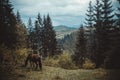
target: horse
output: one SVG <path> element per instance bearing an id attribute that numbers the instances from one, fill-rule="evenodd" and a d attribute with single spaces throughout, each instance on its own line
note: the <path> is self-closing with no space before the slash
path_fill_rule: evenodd
<path id="1" fill-rule="evenodd" d="M 36 53 L 36 54 L 31 53 L 29 54 L 28 55 L 25 61 L 25 68 L 27 65 L 29 60 L 30 66 L 34 68 L 34 63 L 36 65 L 35 69 L 37 69 L 38 68 L 38 64 L 39 65 L 39 69 L 42 70 L 42 65 L 41 58 L 40 54 Z"/>

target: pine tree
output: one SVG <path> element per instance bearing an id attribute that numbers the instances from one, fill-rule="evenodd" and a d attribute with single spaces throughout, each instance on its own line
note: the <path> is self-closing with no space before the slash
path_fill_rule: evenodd
<path id="1" fill-rule="evenodd" d="M 19 48 L 23 48 L 27 46 L 27 41 L 26 43 L 27 37 L 27 30 L 21 19 L 21 17 L 19 11 L 17 11 L 16 17 L 17 23 L 16 27 L 17 39 L 17 47 Z"/>
<path id="2" fill-rule="evenodd" d="M 104 45 L 102 45 L 102 42 L 104 42 L 103 39 L 103 35 L 104 37 L 102 30 L 103 32 L 102 23 L 102 5 L 100 1 L 98 0 L 96 0 L 96 3 L 94 7 L 94 24 L 95 22 L 94 26 L 95 30 L 94 35 L 94 43 L 95 47 L 94 45 L 95 49 L 94 47 L 94 53 L 92 53 L 91 57 L 92 61 L 96 64 L 96 67 L 101 67 L 99 66 L 103 63 L 104 59 L 104 56 L 102 50 L 101 50 Z"/>
<path id="3" fill-rule="evenodd" d="M 87 16 L 86 21 L 86 25 L 89 30 L 89 34 L 87 42 L 88 43 L 87 46 L 88 46 L 87 50 L 88 54 L 88 58 L 90 58 L 91 54 L 93 54 L 94 50 L 94 39 L 92 38 L 94 38 L 93 34 L 94 34 L 93 21 L 94 20 L 93 11 L 92 0 L 91 2 L 90 0 L 89 5 L 86 16 Z"/>
<path id="4" fill-rule="evenodd" d="M 117 25 L 120 29 L 120 6 L 118 8 L 118 13 L 116 13 L 117 19 Z M 118 0 L 119 4 L 120 4 L 120 0 Z"/>
<path id="5" fill-rule="evenodd" d="M 112 1 L 108 0 L 102 0 L 103 4 L 102 10 L 103 9 L 102 13 L 103 13 L 102 19 L 103 21 L 103 26 L 105 27 L 105 31 L 107 28 L 108 30 L 112 27 L 113 27 L 114 20 L 113 19 L 114 16 L 113 11 L 115 11 L 111 8 L 113 8 L 112 3 Z"/>
<path id="6" fill-rule="evenodd" d="M 44 15 L 43 28 L 43 42 L 44 54 L 45 58 L 47 56 L 51 56 L 51 57 L 55 55 L 57 44 L 55 30 L 54 32 L 53 28 L 50 16 L 49 17 L 49 13 L 46 18 Z"/>
<path id="7" fill-rule="evenodd" d="M 14 14 L 13 11 L 12 4 L 8 1 L 10 0 L 0 0 L 0 20 L 1 18 L 0 23 L 0 45 L 3 44 L 10 48 L 15 48 L 16 44 L 17 44 L 16 35 L 16 19 Z"/>
<path id="8" fill-rule="evenodd" d="M 108 34 L 110 42 L 110 47 L 109 52 L 106 57 L 105 62 L 105 66 L 106 68 L 115 69 L 120 69 L 120 63 L 118 62 L 120 59 L 120 49 L 119 51 L 120 47 L 120 28 L 116 27 L 113 27 L 113 29 L 109 31 L 111 32 Z M 119 25 L 118 24 L 118 26 L 119 26 Z"/>
<path id="9" fill-rule="evenodd" d="M 47 18 L 47 25 L 49 28 L 48 35 L 49 33 L 48 37 L 49 41 L 48 43 L 49 51 L 50 54 L 48 55 L 53 56 L 57 54 L 55 54 L 56 52 L 57 47 L 56 34 L 53 28 L 51 19 L 48 13 Z"/>
<path id="10" fill-rule="evenodd" d="M 31 18 L 29 18 L 28 21 L 28 39 L 27 37 L 28 45 L 27 43 L 28 47 L 29 48 L 33 48 L 33 44 L 34 34 L 32 22 Z"/>
<path id="11" fill-rule="evenodd" d="M 89 5 L 86 15 L 87 16 L 86 20 L 86 22 L 87 20 L 86 25 L 91 28 L 93 25 L 93 12 L 92 1 L 91 2 L 90 0 Z"/>
<path id="12" fill-rule="evenodd" d="M 73 56 L 73 61 L 75 61 L 76 65 L 81 67 L 84 63 L 85 62 L 86 54 L 86 50 L 87 52 L 86 48 L 87 50 L 86 43 L 87 45 L 85 33 L 83 26 L 81 26 L 79 30 L 78 35 L 76 46 L 75 54 Z"/>
<path id="13" fill-rule="evenodd" d="M 41 44 L 43 43 L 42 40 L 43 36 L 42 38 L 43 32 L 42 34 L 43 25 L 43 21 L 39 12 L 37 17 L 38 25 L 38 44 L 39 50 L 41 47 L 41 50 L 43 45 Z"/>
<path id="14" fill-rule="evenodd" d="M 112 35 L 111 37 L 110 34 L 112 31 L 113 27 L 114 28 L 113 24 L 114 24 L 113 16 L 114 18 L 113 11 L 112 6 L 113 8 L 112 3 L 110 0 L 102 0 L 103 3 L 102 6 L 103 4 L 102 8 L 103 12 L 102 10 L 102 28 L 101 32 L 102 30 L 101 35 L 102 36 L 100 40 L 101 40 L 100 44 L 100 48 L 99 51 L 102 50 L 101 52 L 104 57 L 103 60 L 101 58 L 101 63 L 102 65 L 105 61 L 105 64 L 107 64 L 107 58 L 105 57 L 108 57 L 110 48 L 112 46 L 111 42 L 112 43 L 110 39 L 111 39 Z"/>
<path id="15" fill-rule="evenodd" d="M 18 23 L 22 23 L 21 17 L 19 11 L 17 11 L 16 18 Z"/>

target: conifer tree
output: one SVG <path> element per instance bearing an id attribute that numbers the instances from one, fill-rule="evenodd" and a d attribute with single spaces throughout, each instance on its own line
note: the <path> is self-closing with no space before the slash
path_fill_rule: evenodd
<path id="1" fill-rule="evenodd" d="M 19 11 L 17 11 L 16 18 L 18 23 L 21 23 L 22 22 L 21 17 Z"/>
<path id="2" fill-rule="evenodd" d="M 17 44 L 16 35 L 17 35 L 16 32 L 16 19 L 14 14 L 13 11 L 12 4 L 8 1 L 10 0 L 0 0 L 0 20 L 1 18 L 0 23 L 0 45 L 3 44 L 10 48 L 15 48 L 16 44 Z"/>
<path id="3" fill-rule="evenodd" d="M 110 44 L 109 48 L 110 46 L 109 53 L 107 53 L 105 61 L 105 67 L 111 69 L 120 69 L 120 63 L 118 62 L 120 59 L 120 49 L 119 51 L 120 47 L 120 28 L 116 27 L 113 27 L 112 31 L 111 29 L 108 35 L 109 36 Z M 119 22 L 119 19 L 118 20 Z M 119 24 L 118 25 L 119 27 Z"/>
<path id="4" fill-rule="evenodd" d="M 103 47 L 102 42 L 104 42 L 103 39 L 103 35 L 104 37 L 102 30 L 103 32 L 102 23 L 102 5 L 100 1 L 98 0 L 96 0 L 96 2 L 94 8 L 94 24 L 95 22 L 94 26 L 95 30 L 94 35 L 94 42 L 95 46 L 94 51 L 95 49 L 94 53 L 92 53 L 91 57 L 92 61 L 96 64 L 96 67 L 100 67 L 101 63 L 103 63 L 104 59 L 104 56 L 101 49 Z"/>
<path id="5" fill-rule="evenodd" d="M 92 1 L 90 1 L 89 4 L 88 9 L 86 15 L 87 16 L 86 21 L 86 25 L 89 30 L 89 35 L 87 41 L 88 44 L 86 45 L 88 46 L 87 49 L 88 54 L 88 58 L 90 58 L 91 54 L 93 54 L 94 50 L 94 38 L 93 33 L 94 35 L 93 24 L 94 17 L 93 14 L 93 10 Z"/>
<path id="6" fill-rule="evenodd" d="M 48 55 L 53 56 L 57 54 L 55 54 L 56 52 L 57 46 L 56 35 L 55 31 L 54 31 L 51 19 L 48 13 L 47 18 L 47 26 L 49 27 L 48 34 L 48 40 L 49 38 L 48 44 L 49 52 L 50 54 Z"/>
<path id="7" fill-rule="evenodd" d="M 76 46 L 75 54 L 73 56 L 73 61 L 75 61 L 76 65 L 81 67 L 84 63 L 85 62 L 86 54 L 87 56 L 86 52 L 87 50 L 86 43 L 87 45 L 85 33 L 83 26 L 81 26 L 79 30 L 78 35 Z"/>
<path id="8" fill-rule="evenodd" d="M 110 36 L 110 33 L 112 33 L 112 29 L 114 28 L 113 24 L 114 24 L 113 16 L 114 18 L 113 11 L 112 7 L 113 9 L 112 2 L 111 0 L 102 0 L 102 4 L 103 2 L 102 7 L 102 27 L 101 25 L 102 29 L 101 36 L 102 36 L 100 40 L 101 40 L 100 45 L 100 47 L 99 52 L 101 49 L 102 56 L 103 54 L 103 59 L 101 59 L 100 64 L 103 64 L 104 62 L 107 63 L 107 59 L 106 56 L 107 58 L 110 53 L 108 53 L 110 49 L 111 45 L 112 47 L 111 43 L 112 43 L 110 39 L 111 39 L 112 36 Z"/>
<path id="9" fill-rule="evenodd" d="M 86 25 L 91 28 L 93 25 L 93 17 L 94 19 L 93 14 L 93 10 L 92 1 L 90 1 L 89 4 L 88 9 L 86 15 L 87 16 L 86 21 Z"/>
<path id="10" fill-rule="evenodd" d="M 49 17 L 49 13 L 46 18 L 44 15 L 43 28 L 43 45 L 45 57 L 47 56 L 51 56 L 51 57 L 55 55 L 57 44 L 55 30 L 54 32 L 53 28 L 50 16 Z"/>
<path id="11" fill-rule="evenodd" d="M 19 11 L 17 11 L 16 17 L 17 25 L 16 26 L 17 30 L 16 28 L 17 38 L 17 46 L 18 48 L 22 48 L 27 46 L 27 41 L 26 43 L 27 37 L 27 30 L 24 24 L 21 19 L 21 17 Z"/>
<path id="12" fill-rule="evenodd" d="M 120 6 L 118 8 L 118 12 L 116 13 L 117 19 L 117 25 L 120 29 Z M 118 0 L 119 4 L 120 4 L 120 0 Z"/>
<path id="13" fill-rule="evenodd" d="M 29 18 L 28 21 L 28 40 L 27 38 L 28 44 L 27 43 L 28 47 L 29 48 L 33 48 L 33 44 L 34 34 L 32 22 L 31 18 Z"/>
<path id="14" fill-rule="evenodd" d="M 43 32 L 42 34 L 43 25 L 43 21 L 39 12 L 37 17 L 38 25 L 38 47 L 41 48 L 42 48 L 43 44 L 42 46 L 43 41 L 42 43 L 43 38 L 42 40 L 43 36 L 42 38 Z"/>

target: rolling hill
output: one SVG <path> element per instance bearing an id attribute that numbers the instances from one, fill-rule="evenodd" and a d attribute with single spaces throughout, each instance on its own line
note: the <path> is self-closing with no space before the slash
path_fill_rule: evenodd
<path id="1" fill-rule="evenodd" d="M 64 36 L 72 33 L 73 32 L 77 31 L 78 29 L 79 28 L 75 28 L 62 25 L 58 25 L 60 26 L 54 26 L 54 30 L 56 31 L 56 37 L 59 39 L 63 38 Z"/>

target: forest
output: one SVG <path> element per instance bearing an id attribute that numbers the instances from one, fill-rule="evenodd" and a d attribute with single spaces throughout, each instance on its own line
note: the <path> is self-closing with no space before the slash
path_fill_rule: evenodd
<path id="1" fill-rule="evenodd" d="M 86 15 L 85 22 L 81 24 L 80 23 L 79 29 L 77 29 L 71 28 L 70 31 L 75 30 L 71 33 L 66 35 L 62 38 L 57 38 L 57 32 L 54 27 L 53 22 L 49 13 L 43 15 L 43 17 L 40 13 L 35 13 L 37 14 L 34 22 L 33 23 L 31 17 L 29 17 L 27 26 L 23 21 L 20 14 L 19 9 L 16 13 L 12 10 L 14 10 L 14 6 L 12 4 L 9 0 L 0 0 L 0 54 L 0 80 L 120 80 L 119 76 L 120 72 L 120 17 L 120 0 L 117 0 L 118 4 L 119 4 L 116 8 L 117 10 L 114 9 L 112 4 L 112 0 L 94 0 L 96 1 L 94 5 L 92 4 L 92 0 L 89 2 L 87 10 L 85 15 Z M 35 58 L 39 57 L 39 60 Z M 31 57 L 29 56 L 34 55 Z M 39 61 L 38 63 L 36 62 Z"/>

